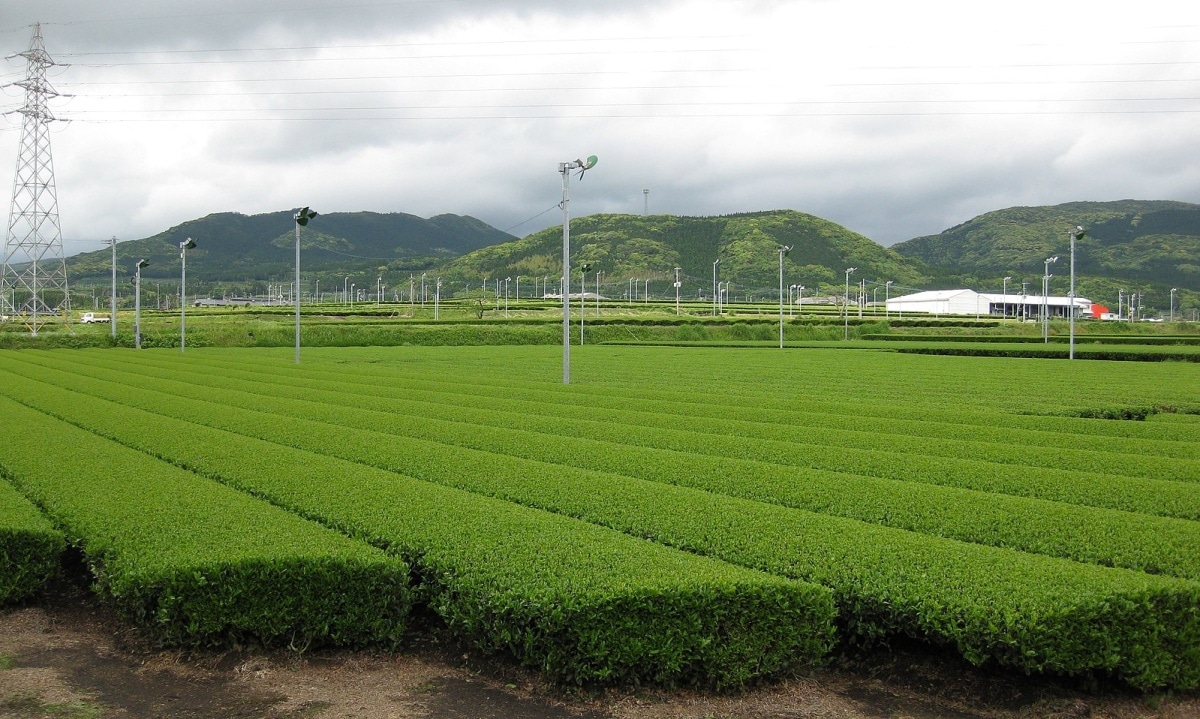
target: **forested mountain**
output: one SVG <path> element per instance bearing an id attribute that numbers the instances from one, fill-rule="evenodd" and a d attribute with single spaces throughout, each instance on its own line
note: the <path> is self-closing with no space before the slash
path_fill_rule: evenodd
<path id="1" fill-rule="evenodd" d="M 1060 256 L 1050 292 L 1065 294 L 1070 229 L 1082 225 L 1087 233 L 1077 244 L 1077 292 L 1115 307 L 1121 295 L 1135 292 L 1152 307 L 1167 308 L 1174 287 L 1178 308 L 1195 301 L 1200 282 L 1200 205 L 1166 201 L 1072 202 L 1050 207 L 1018 207 L 990 212 L 938 234 L 914 239 L 886 248 L 831 221 L 797 211 L 783 210 L 701 217 L 597 214 L 571 220 L 572 284 L 577 287 L 581 265 L 590 264 L 589 285 L 600 271 L 607 295 L 621 297 L 625 283 L 650 280 L 653 296 L 671 297 L 675 267 L 679 267 L 685 298 L 710 295 L 715 260 L 719 282 L 732 282 L 735 296 L 774 296 L 779 284 L 778 247 L 793 246 L 784 261 L 784 285 L 805 285 L 806 296 L 842 294 L 847 268 L 855 267 L 850 282 L 893 283 L 892 294 L 918 289 L 961 287 L 998 292 L 1002 287 L 1039 293 L 1046 257 Z M 360 212 L 319 215 L 302 231 L 304 280 L 325 287 L 343 286 L 408 288 L 410 276 L 442 277 L 457 291 L 490 280 L 521 277 L 529 288 L 542 281 L 555 292 L 561 265 L 562 227 L 552 227 L 518 239 L 471 217 L 444 214 L 426 220 L 410 215 Z M 253 216 L 223 212 L 185 223 L 147 239 L 118 243 L 118 275 L 129 276 L 138 257 L 151 260 L 144 277 L 172 281 L 180 276 L 179 242 L 191 236 L 198 244 L 188 255 L 188 279 L 202 292 L 259 292 L 270 282 L 287 284 L 294 271 L 294 225 L 290 211 Z M 111 254 L 106 249 L 67 259 L 71 282 L 106 281 L 111 271 Z"/>
<path id="2" fill-rule="evenodd" d="M 925 277 L 919 262 L 911 261 L 865 237 L 832 222 L 797 211 L 783 210 L 708 217 L 619 215 L 603 214 L 571 219 L 572 279 L 577 283 L 580 264 L 589 263 L 593 273 L 601 271 L 605 282 L 621 283 L 633 278 L 674 281 L 674 267 L 680 267 L 686 294 L 711 287 L 714 260 L 721 259 L 717 268 L 719 281 L 731 281 L 739 295 L 754 291 L 777 292 L 779 277 L 779 246 L 793 246 L 784 261 L 784 284 L 804 284 L 811 292 L 819 285 L 831 294 L 840 294 L 847 268 L 856 267 L 851 283 L 861 278 L 915 285 Z M 446 275 L 474 280 L 515 275 L 557 277 L 561 267 L 562 229 L 556 226 L 521 239 L 480 249 L 449 262 L 439 270 Z"/>
<path id="3" fill-rule="evenodd" d="M 1044 260 L 1055 255 L 1066 257 L 1069 253 L 1069 230 L 1077 226 L 1085 227 L 1086 235 L 1076 243 L 1076 272 L 1081 275 L 1100 276 L 1119 281 L 1168 284 L 1200 288 L 1200 205 L 1180 202 L 1127 200 L 1114 202 L 1078 202 L 1046 207 L 1016 207 L 990 212 L 935 235 L 917 238 L 892 246 L 900 255 L 921 260 L 942 273 L 988 276 L 1044 271 Z"/>
<path id="4" fill-rule="evenodd" d="M 324 213 L 313 219 L 302 232 L 302 265 L 305 273 L 335 275 L 420 270 L 484 246 L 512 240 L 512 236 L 471 217 L 445 214 L 426 219 L 402 213 Z M 295 226 L 291 210 L 250 216 L 237 213 L 220 213 L 189 221 L 146 239 L 117 243 L 118 274 L 129 275 L 138 258 L 147 258 L 151 263 L 143 272 L 145 277 L 176 278 L 180 271 L 179 243 L 190 236 L 198 245 L 188 253 L 188 276 L 199 281 L 222 282 L 287 279 L 294 270 Z M 68 272 L 72 280 L 109 277 L 111 270 L 110 250 L 79 254 L 68 259 Z"/>

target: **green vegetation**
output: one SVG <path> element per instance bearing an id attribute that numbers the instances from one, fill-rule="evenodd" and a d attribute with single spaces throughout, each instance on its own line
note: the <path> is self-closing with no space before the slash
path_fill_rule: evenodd
<path id="1" fill-rule="evenodd" d="M 777 295 L 778 257 L 776 250 L 781 244 L 795 247 L 783 262 L 788 282 L 806 284 L 811 295 L 820 284 L 828 288 L 824 294 L 837 294 L 845 266 L 858 266 L 866 277 L 884 277 L 908 284 L 919 282 L 923 274 L 912 262 L 866 238 L 830 221 L 800 212 L 783 210 L 712 217 L 593 215 L 572 220 L 573 263 L 590 263 L 593 271 L 603 272 L 608 284 L 604 294 L 621 298 L 629 278 L 654 279 L 653 296 L 662 299 L 673 296 L 674 267 L 680 267 L 686 288 L 683 294 L 691 299 L 698 288 L 711 297 L 712 262 L 720 257 L 720 279 L 737 285 L 739 295 L 768 292 Z M 439 270 L 445 275 L 473 280 L 520 274 L 528 277 L 561 273 L 561 228 L 550 228 L 511 243 L 480 249 L 448 263 Z M 577 287 L 578 273 L 571 280 Z"/>
<path id="2" fill-rule="evenodd" d="M 437 321 L 432 308 L 400 303 L 304 306 L 301 341 L 305 347 L 372 346 L 558 345 L 562 340 L 561 306 L 555 301 L 513 301 L 509 313 L 496 309 L 492 298 L 479 318 L 475 301 L 468 299 L 443 301 Z M 847 319 L 837 315 L 837 307 L 805 304 L 804 311 L 784 320 L 784 339 L 789 347 L 856 347 L 911 353 L 1054 358 L 1067 357 L 1067 325 L 1059 320 L 1051 323 L 1049 344 L 1044 343 L 1038 326 L 1000 319 L 887 317 L 880 307 Z M 631 303 L 604 302 L 600 311 L 589 301 L 586 329 L 587 344 L 766 347 L 778 344 L 778 308 L 770 303 L 732 305 L 721 317 L 712 317 L 708 304 L 683 303 L 677 315 L 673 303 Z M 1136 361 L 1200 361 L 1200 325 L 1191 322 L 1153 323 L 1088 322 L 1077 325 L 1076 354 L 1081 359 Z M 291 347 L 295 341 L 291 307 L 249 308 L 194 309 L 188 313 L 188 347 Z M 0 348 L 133 347 L 130 313 L 120 313 L 115 341 L 106 325 L 47 326 L 35 338 L 21 325 L 0 325 Z M 143 347 L 150 348 L 179 347 L 181 322 L 177 312 L 142 311 Z M 572 343 L 580 337 L 577 304 L 571 322 Z M 855 341 L 846 345 L 844 335 Z"/>
<path id="3" fill-rule="evenodd" d="M 167 645 L 259 642 L 294 646 L 395 644 L 403 631 L 409 607 L 407 566 L 377 551 L 252 498 L 3 398 L 0 404 L 6 418 L 32 436 L 54 438 L 54 448 L 7 442 L 0 450 L 0 471 L 24 493 L 38 503 L 84 554 L 96 579 L 98 592 L 112 601 L 121 613 Z"/>
<path id="4" fill-rule="evenodd" d="M 0 710 L 3 716 L 55 719 L 98 719 L 103 716 L 103 709 L 100 705 L 90 702 L 79 701 L 63 703 L 47 703 L 35 697 L 18 695 L 0 698 Z"/>
<path id="5" fill-rule="evenodd" d="M 64 538 L 40 512 L 8 483 L 0 479 L 0 605 L 22 601 L 37 594 L 57 573 L 60 554 L 65 547 Z M 4 657 L 0 656 L 0 668 L 3 668 Z"/>
<path id="6" fill-rule="evenodd" d="M 888 282 L 893 295 L 923 289 L 963 286 L 985 291 L 1009 290 L 1039 292 L 1046 257 L 1068 255 L 1068 229 L 1081 224 L 1088 230 L 1077 247 L 1077 293 L 1113 309 L 1135 292 L 1143 316 L 1168 315 L 1191 318 L 1200 308 L 1200 205 L 1162 201 L 1075 202 L 1051 207 L 1015 207 L 987 213 L 936 235 L 917 238 L 886 248 L 831 221 L 789 209 L 708 217 L 593 215 L 572 220 L 573 293 L 582 281 L 577 268 L 589 264 L 588 292 L 597 290 L 611 302 L 642 300 L 672 301 L 677 267 L 684 301 L 712 301 L 714 260 L 721 259 L 716 278 L 727 284 L 729 305 L 749 305 L 779 296 L 777 247 L 794 247 L 783 263 L 785 286 L 803 285 L 807 296 L 835 306 L 845 293 L 845 268 L 858 268 L 853 279 L 864 279 L 872 302 Z M 552 227 L 518 239 L 469 217 L 442 215 L 426 220 L 408 215 L 359 212 L 322 215 L 303 233 L 303 296 L 350 304 L 349 293 L 373 302 L 378 289 L 387 299 L 422 297 L 433 303 L 435 278 L 442 281 L 442 301 L 480 299 L 480 311 L 500 294 L 518 302 L 557 293 L 561 264 L 561 228 Z M 178 306 L 179 242 L 190 235 L 200 242 L 190 254 L 190 295 L 291 297 L 293 230 L 289 212 L 250 216 L 223 212 L 186 223 L 149 238 L 118 244 L 119 275 L 128 276 L 136 258 L 150 258 L 143 287 L 145 307 Z M 106 292 L 111 256 L 104 250 L 68 258 L 77 307 L 88 306 L 87 287 Z M 1051 292 L 1065 295 L 1065 267 L 1060 261 Z M 121 283 L 121 307 L 131 306 L 130 288 Z"/>
<path id="7" fill-rule="evenodd" d="M 802 662 L 817 662 L 828 650 L 832 635 L 833 604 L 828 591 L 676 552 L 588 525 L 319 455 L 292 451 L 267 443 L 44 387 L 14 378 L 26 390 L 16 392 L 28 402 L 138 448 L 272 501 L 355 536 L 387 547 L 410 560 L 420 584 L 416 592 L 455 631 L 482 648 L 506 652 L 567 682 L 641 681 L 736 685 Z M 101 430 L 114 422 L 121 427 L 115 434 Z M 350 476 L 354 482 L 330 482 L 331 478 Z"/>
<path id="8" fill-rule="evenodd" d="M 401 392 L 382 391 L 371 381 L 301 379 L 225 364 L 191 370 L 205 381 L 203 392 L 173 384 L 174 369 L 147 367 L 135 374 L 121 373 L 117 364 L 86 373 L 211 401 L 217 391 L 224 405 L 319 420 L 341 427 L 352 427 L 583 469 L 691 487 L 970 541 L 1100 564 L 1200 580 L 1200 524 L 1166 518 L 1181 514 L 1200 519 L 1200 483 L 1200 462 L 1193 459 L 1130 456 L 1095 444 L 1087 450 L 1070 448 L 1071 438 L 1062 434 L 1043 447 L 954 439 L 925 438 L 844 428 L 810 427 L 801 438 L 781 443 L 773 426 L 741 420 L 691 418 L 688 431 L 678 430 L 678 417 L 662 412 L 607 411 L 597 420 L 594 408 L 563 408 L 518 401 L 523 392 L 479 401 L 446 384 L 436 392 L 407 387 Z M 104 391 L 85 379 L 68 373 L 47 374 L 44 366 L 35 373 L 58 386 L 120 399 L 120 388 Z M 437 448 L 380 440 L 402 455 L 422 454 Z M 996 464 L 1022 468 L 1020 478 L 997 477 Z"/>
<path id="9" fill-rule="evenodd" d="M 390 274 L 389 280 L 422 269 L 478 248 L 508 241 L 513 237 L 469 216 L 441 215 L 426 219 L 402 213 L 323 213 L 307 227 L 302 235 L 304 271 L 311 281 L 321 280 L 328 292 L 341 288 L 342 277 L 353 274 L 362 287 L 374 284 L 378 274 Z M 125 278 L 133 274 L 133 264 L 140 258 L 150 259 L 142 280 L 150 286 L 159 277 L 175 284 L 180 276 L 180 242 L 191 236 L 198 246 L 188 253 L 189 294 L 224 289 L 235 295 L 246 295 L 258 283 L 258 291 L 264 293 L 267 280 L 288 280 L 294 270 L 294 225 L 291 211 L 248 216 L 237 213 L 218 213 L 184 223 L 146 239 L 121 242 L 117 245 L 118 274 Z M 66 261 L 73 282 L 92 282 L 107 288 L 111 271 L 112 253 L 107 249 L 75 255 Z"/>
<path id="10" fill-rule="evenodd" d="M 1200 206 L 1184 202 L 1127 200 L 1114 202 L 1078 202 L 1046 207 L 1015 207 L 987 213 L 938 234 L 909 240 L 892 246 L 899 255 L 928 264 L 936 286 L 966 285 L 1000 291 L 1002 276 L 1011 276 L 1010 289 L 1028 281 L 1032 293 L 1040 293 L 1044 259 L 1056 255 L 1062 258 L 1054 269 L 1054 292 L 1065 294 L 1063 261 L 1069 257 L 1069 229 L 1081 224 L 1088 232 L 1077 244 L 1077 293 L 1116 309 L 1119 291 L 1140 293 L 1143 306 L 1156 313 L 1167 314 L 1170 306 L 1169 288 L 1176 287 L 1175 312 L 1189 317 L 1200 305 Z"/>
<path id="11" fill-rule="evenodd" d="M 756 674 L 745 669 L 749 657 L 762 657 L 769 673 L 791 661 L 814 661 L 829 639 L 811 582 L 833 592 L 841 642 L 870 642 L 899 632 L 956 647 L 966 658 L 1043 673 L 1111 673 L 1140 688 L 1200 685 L 1200 583 L 1196 583 L 1197 521 L 1200 502 L 1198 424 L 1179 414 L 1157 423 L 1081 419 L 1085 412 L 1135 406 L 1200 406 L 1194 364 L 1044 363 L 1002 359 L 964 359 L 867 352 L 586 347 L 575 352 L 575 385 L 562 386 L 554 348 L 310 349 L 301 367 L 282 351 L 4 353 L 2 392 L 55 417 L 393 551 L 411 562 L 427 602 L 462 636 L 570 681 L 642 680 L 737 684 Z M 768 606 L 795 616 L 796 632 L 766 645 L 756 622 L 780 621 Z M 727 623 L 751 628 L 711 654 L 700 651 Z M 640 548 L 639 572 L 623 575 L 628 541 Z M 655 544 L 710 556 L 685 572 L 678 552 Z M 666 611 L 667 604 L 689 617 L 729 617 L 700 627 Z M 576 552 L 590 532 L 613 550 Z M 594 647 L 618 659 L 599 665 Z M 525 600 L 534 586 L 547 601 Z"/>

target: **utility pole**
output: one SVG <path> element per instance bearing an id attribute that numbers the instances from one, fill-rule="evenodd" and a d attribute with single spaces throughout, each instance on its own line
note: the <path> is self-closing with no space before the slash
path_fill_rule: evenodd
<path id="1" fill-rule="evenodd" d="M 680 294 L 681 286 L 680 275 L 681 267 L 674 267 L 675 275 L 674 285 L 676 297 L 676 312 L 678 317 L 681 313 L 680 306 Z"/>
<path id="2" fill-rule="evenodd" d="M 111 266 L 112 274 L 112 280 L 110 300 L 110 333 L 112 340 L 116 339 L 117 310 L 116 287 L 116 251 L 117 239 L 114 235 L 107 243 L 111 245 L 112 251 L 112 262 Z"/>
<path id="3" fill-rule="evenodd" d="M 1075 356 L 1075 316 L 1076 312 L 1075 299 L 1075 260 L 1076 240 L 1083 238 L 1085 234 L 1083 226 L 1078 226 L 1073 230 L 1069 231 L 1070 243 L 1070 278 L 1069 301 L 1069 358 L 1073 360 Z"/>
<path id="4" fill-rule="evenodd" d="M 25 104 L 15 112 L 24 116 L 0 282 L 0 301 L 10 315 L 22 318 L 34 337 L 47 321 L 46 317 L 61 313 L 65 322 L 70 305 L 48 125 L 57 119 L 48 108 L 48 99 L 60 96 L 47 80 L 47 68 L 62 65 L 54 61 L 45 49 L 39 24 L 35 24 L 29 50 L 18 54 L 27 60 L 26 79 L 12 84 L 25 89 Z"/>

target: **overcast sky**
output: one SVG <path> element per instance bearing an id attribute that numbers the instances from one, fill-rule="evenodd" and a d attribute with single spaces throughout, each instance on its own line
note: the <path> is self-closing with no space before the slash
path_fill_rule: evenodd
<path id="1" fill-rule="evenodd" d="M 1200 4 L 1192 0 L 1091 1 L 679 0 L 346 0 L 203 0 L 5 0 L 0 7 L 0 52 L 24 52 L 39 21 L 48 52 L 60 63 L 48 76 L 56 91 L 52 143 L 61 225 L 67 254 L 94 249 L 108 236 L 135 240 L 212 212 L 262 213 L 307 205 L 319 210 L 467 214 L 519 236 L 561 223 L 559 162 L 597 154 L 600 164 L 572 187 L 571 215 L 612 212 L 704 215 L 789 208 L 829 218 L 886 245 L 945 229 L 991 209 L 1082 200 L 1157 199 L 1200 201 Z M 0 117 L 0 176 L 8 199 L 19 147 L 22 114 Z M 0 109 L 13 112 L 24 104 L 24 89 L 10 85 L 0 93 Z M 25 60 L 0 61 L 0 84 L 24 79 Z"/>

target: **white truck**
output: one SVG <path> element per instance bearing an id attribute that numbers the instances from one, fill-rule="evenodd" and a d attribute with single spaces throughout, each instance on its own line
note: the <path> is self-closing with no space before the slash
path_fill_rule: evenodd
<path id="1" fill-rule="evenodd" d="M 98 323 L 106 323 L 110 322 L 110 317 L 98 315 L 93 312 L 87 312 L 82 315 L 80 322 L 83 324 Z"/>

